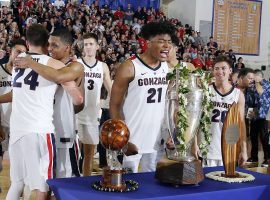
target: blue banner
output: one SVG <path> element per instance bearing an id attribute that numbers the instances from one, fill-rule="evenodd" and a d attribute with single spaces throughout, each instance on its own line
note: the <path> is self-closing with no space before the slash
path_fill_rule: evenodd
<path id="1" fill-rule="evenodd" d="M 132 8 L 136 10 L 138 6 L 143 7 L 149 8 L 153 7 L 155 9 L 159 9 L 160 7 L 160 0 L 87 0 L 87 4 L 90 5 L 94 2 L 97 1 L 99 2 L 99 6 L 101 7 L 105 5 L 109 5 L 110 9 L 116 10 L 119 6 L 123 9 L 127 8 L 127 4 L 129 4 L 129 2 L 132 6 Z M 81 3 L 81 0 L 76 1 L 79 3 Z M 56 0 L 51 0 L 49 1 L 53 2 Z M 65 1 L 66 3 L 66 0 Z"/>

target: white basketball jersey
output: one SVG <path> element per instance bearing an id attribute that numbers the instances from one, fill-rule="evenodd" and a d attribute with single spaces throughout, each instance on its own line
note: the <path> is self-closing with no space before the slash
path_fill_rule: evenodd
<path id="1" fill-rule="evenodd" d="M 210 86 L 211 94 L 212 92 L 213 96 L 211 100 L 214 105 L 214 107 L 212 111 L 211 120 L 211 135 L 212 133 L 211 141 L 208 154 L 207 157 L 209 159 L 216 159 L 220 160 L 222 159 L 221 146 L 221 135 L 223 124 L 224 121 L 227 113 L 232 104 L 235 102 L 237 103 L 239 99 L 240 91 L 238 88 L 232 87 L 232 88 L 228 93 L 223 95 L 217 90 L 215 85 L 214 84 Z"/>
<path id="2" fill-rule="evenodd" d="M 74 110 L 73 103 L 71 96 L 66 92 L 62 86 L 58 86 L 55 95 L 54 111 L 53 118 L 53 123 L 55 127 L 56 145 L 57 148 L 71 148 L 73 144 L 76 135 L 75 132 L 76 123 Z"/>
<path id="3" fill-rule="evenodd" d="M 78 124 L 90 124 L 99 125 L 99 120 L 101 112 L 100 101 L 100 97 L 101 89 L 103 82 L 103 65 L 101 61 L 96 60 L 96 63 L 92 66 L 87 65 L 82 58 L 77 61 L 81 63 L 84 65 L 85 83 L 85 98 L 84 109 L 80 112 L 77 115 Z"/>
<path id="4" fill-rule="evenodd" d="M 1 64 L 0 67 L 0 95 L 6 94 L 12 90 L 12 76 L 7 70 L 4 65 Z M 5 127 L 9 127 L 10 126 L 10 122 L 11 106 L 12 108 L 11 103 L 3 103 L 5 104 L 0 104 L 1 118 L 1 125 Z"/>
<path id="5" fill-rule="evenodd" d="M 13 69 L 12 75 L 13 87 L 13 96 L 11 117 L 10 124 L 11 133 L 10 140 L 11 143 L 16 141 L 23 136 L 28 133 L 54 133 L 53 118 L 53 106 L 54 96 L 56 89 L 57 85 L 53 82 L 47 80 L 37 74 L 36 72 L 29 68 L 25 69 Z M 50 57 L 46 55 L 34 54 L 30 54 L 35 61 L 42 64 L 46 65 Z"/>
<path id="6" fill-rule="evenodd" d="M 123 110 L 125 121 L 130 131 L 130 142 L 134 143 L 139 149 L 139 153 L 149 153 L 154 152 L 154 145 L 157 139 L 161 126 L 164 114 L 165 104 L 165 98 L 167 87 L 167 82 L 166 77 L 168 70 L 168 66 L 166 62 L 161 62 L 160 66 L 159 66 L 154 69 L 150 67 L 141 60 L 138 56 L 134 56 L 131 60 L 134 66 L 135 72 L 134 80 L 131 82 L 129 84 L 127 95 L 123 106 Z"/>

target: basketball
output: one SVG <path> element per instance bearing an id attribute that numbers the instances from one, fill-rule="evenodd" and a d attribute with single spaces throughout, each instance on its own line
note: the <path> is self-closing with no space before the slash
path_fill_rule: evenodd
<path id="1" fill-rule="evenodd" d="M 101 128 L 100 135 L 100 140 L 102 145 L 107 149 L 114 150 L 114 151 L 119 150 L 120 150 L 127 144 L 129 139 L 130 133 L 128 128 L 124 122 L 120 120 L 115 120 L 112 119 L 105 121 Z"/>

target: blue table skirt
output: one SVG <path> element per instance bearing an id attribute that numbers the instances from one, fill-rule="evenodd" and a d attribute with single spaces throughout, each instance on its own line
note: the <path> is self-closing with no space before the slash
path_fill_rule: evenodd
<path id="1" fill-rule="evenodd" d="M 236 170 L 251 174 L 255 177 L 255 181 L 243 183 L 227 183 L 211 180 L 206 178 L 199 186 L 192 185 L 190 186 L 181 186 L 177 188 L 170 185 L 159 183 L 154 177 L 154 173 L 148 173 L 128 174 L 124 175 L 124 179 L 132 179 L 139 182 L 139 188 L 136 192 L 122 193 L 114 193 L 95 191 L 91 186 L 92 182 L 102 179 L 100 176 L 96 176 L 76 178 L 55 179 L 47 181 L 50 187 L 56 196 L 57 200 L 105 200 L 138 199 L 145 199 L 149 200 L 153 199 L 157 200 L 161 199 L 166 200 L 170 200 L 174 199 L 181 200 L 235 200 L 270 200 L 270 175 L 261 174 L 245 170 L 239 168 Z M 205 168 L 203 172 L 207 173 L 213 171 L 222 171 L 224 167 L 214 167 L 212 168 Z"/>

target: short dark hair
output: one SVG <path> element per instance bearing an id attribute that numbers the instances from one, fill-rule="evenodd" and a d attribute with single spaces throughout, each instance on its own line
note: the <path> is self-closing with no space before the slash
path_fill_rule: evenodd
<path id="1" fill-rule="evenodd" d="M 151 22 L 147 24 L 144 25 L 141 30 L 141 35 L 144 39 L 148 40 L 158 35 L 167 34 L 171 36 L 171 38 L 174 38 L 176 33 L 176 29 L 175 28 L 170 22 L 166 21 L 162 21 L 158 22 Z"/>
<path id="2" fill-rule="evenodd" d="M 59 37 L 61 41 L 62 42 L 68 45 L 72 45 L 73 41 L 72 35 L 70 31 L 66 28 L 58 28 L 60 29 L 55 29 L 53 32 L 52 34 L 51 32 L 51 36 Z"/>
<path id="3" fill-rule="evenodd" d="M 12 48 L 16 46 L 17 45 L 21 45 L 25 46 L 26 50 L 27 48 L 27 46 L 25 40 L 21 39 L 14 39 L 16 40 L 12 40 L 10 44 L 11 49 Z"/>
<path id="4" fill-rule="evenodd" d="M 37 46 L 44 47 L 48 45 L 49 34 L 48 32 L 42 25 L 38 24 L 34 24 L 30 26 L 26 32 L 26 40 L 32 45 Z"/>
<path id="5" fill-rule="evenodd" d="M 87 33 L 83 35 L 83 39 L 88 39 L 93 38 L 98 44 L 98 38 L 97 34 L 93 33 Z"/>
<path id="6" fill-rule="evenodd" d="M 214 65 L 217 63 L 221 62 L 225 62 L 230 66 L 228 67 L 232 67 L 233 66 L 232 61 L 227 55 L 220 55 L 216 57 L 214 61 Z"/>
<path id="7" fill-rule="evenodd" d="M 250 68 L 243 68 L 239 71 L 238 78 L 239 78 L 247 76 L 248 73 L 254 73 L 254 70 Z"/>

